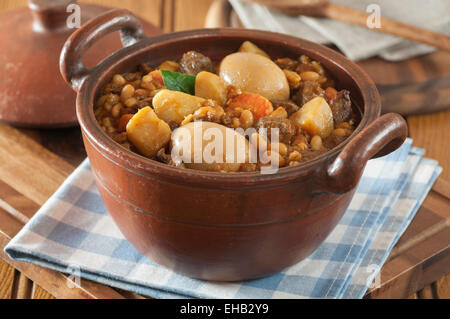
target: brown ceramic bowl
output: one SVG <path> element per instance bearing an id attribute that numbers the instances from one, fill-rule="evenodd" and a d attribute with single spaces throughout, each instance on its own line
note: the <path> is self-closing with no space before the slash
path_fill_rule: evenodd
<path id="1" fill-rule="evenodd" d="M 209 280 L 232 281 L 261 277 L 281 270 L 300 261 L 312 253 L 334 228 L 347 208 L 366 163 L 370 158 L 391 152 L 402 144 L 407 134 L 407 126 L 402 117 L 391 113 L 380 117 L 380 100 L 375 85 L 359 67 L 336 52 L 323 46 L 293 37 L 269 32 L 233 29 L 205 29 L 167 34 L 145 39 L 136 19 L 126 11 L 117 10 L 92 20 L 68 39 L 61 56 L 61 71 L 67 82 L 78 92 L 77 113 L 91 165 L 102 197 L 109 212 L 124 235 L 137 249 L 156 262 L 188 276 Z M 355 106 L 361 114 L 361 120 L 353 135 L 340 145 L 315 159 L 297 166 L 281 169 L 275 174 L 246 173 L 226 174 L 175 168 L 143 157 L 122 147 L 107 136 L 97 124 L 93 111 L 94 103 L 102 88 L 115 73 L 130 72 L 140 63 L 146 62 L 156 65 L 167 59 L 177 59 L 185 52 L 193 48 L 217 60 L 236 50 L 244 40 L 249 40 L 260 46 L 273 57 L 297 57 L 303 53 L 321 62 L 338 81 L 339 86 L 350 90 Z M 85 49 L 102 36 L 120 29 L 125 48 L 110 56 L 93 69 L 86 69 L 81 62 Z"/>

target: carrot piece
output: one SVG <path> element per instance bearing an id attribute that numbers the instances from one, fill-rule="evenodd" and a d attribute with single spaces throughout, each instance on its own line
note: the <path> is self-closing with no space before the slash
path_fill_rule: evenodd
<path id="1" fill-rule="evenodd" d="M 337 94 L 337 93 L 336 89 L 332 88 L 333 87 L 328 87 L 325 91 L 325 93 L 324 91 L 326 98 L 327 96 L 328 101 L 334 100 L 336 98 Z"/>
<path id="2" fill-rule="evenodd" d="M 264 97 L 260 95 L 255 93 L 243 92 L 243 93 L 233 98 L 229 105 L 230 108 L 239 108 L 246 109 L 252 112 L 255 122 L 261 118 L 269 115 L 273 112 L 273 108 L 272 104 L 269 100 Z"/>
<path id="3" fill-rule="evenodd" d="M 119 120 L 118 126 L 118 130 L 121 131 L 121 132 L 126 130 L 126 127 L 129 121 L 134 115 L 135 114 L 123 114 Z"/>

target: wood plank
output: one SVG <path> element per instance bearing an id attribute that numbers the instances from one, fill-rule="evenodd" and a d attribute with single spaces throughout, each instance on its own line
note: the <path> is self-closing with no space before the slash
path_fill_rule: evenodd
<path id="1" fill-rule="evenodd" d="M 161 11 L 162 26 L 162 30 L 165 32 L 173 32 L 174 30 L 174 24 L 175 24 L 174 20 L 174 16 L 175 0 L 165 0 L 163 6 L 162 13 Z"/>
<path id="2" fill-rule="evenodd" d="M 116 288 L 114 289 L 117 291 L 123 296 L 128 299 L 151 299 L 151 298 L 143 296 L 133 292 L 120 289 Z"/>
<path id="3" fill-rule="evenodd" d="M 375 289 L 369 290 L 368 294 L 372 298 L 405 298 L 428 285 L 441 278 L 448 273 L 448 266 L 450 263 L 450 251 L 448 243 L 448 239 L 450 235 L 450 228 L 446 229 L 430 238 L 416 245 L 407 251 L 385 263 L 381 271 L 381 287 Z M 432 256 L 428 252 L 434 252 Z"/>
<path id="4" fill-rule="evenodd" d="M 25 275 L 21 273 L 17 270 L 15 270 L 14 280 L 12 292 L 12 299 L 30 299 L 32 295 L 32 289 L 33 285 L 32 281 L 28 279 Z"/>
<path id="5" fill-rule="evenodd" d="M 163 4 L 163 0 L 81 0 L 80 3 L 88 3 L 100 5 L 107 7 L 114 8 L 120 8 L 127 9 L 157 26 L 162 27 L 161 11 Z"/>
<path id="6" fill-rule="evenodd" d="M 417 292 L 417 295 L 419 299 L 436 299 L 437 297 L 433 284 L 432 284 L 425 287 Z"/>
<path id="7" fill-rule="evenodd" d="M 0 208 L 0 230 L 12 238 L 16 234 L 22 229 L 24 224 L 18 221 L 14 216 L 10 215 L 7 211 Z"/>
<path id="8" fill-rule="evenodd" d="M 449 228 L 450 224 L 450 201 L 445 201 L 442 199 L 436 201 L 440 196 L 434 192 L 430 192 L 428 196 L 425 200 L 420 210 L 415 217 L 412 223 L 409 225 L 407 230 L 399 240 L 394 248 L 393 248 L 389 257 L 391 259 L 396 257 L 402 254 L 418 244 Z M 450 244 L 448 240 L 442 244 Z"/>
<path id="9" fill-rule="evenodd" d="M 26 223 L 37 211 L 41 206 L 23 195 L 1 180 L 0 181 L 0 208 L 7 212 L 21 222 Z"/>
<path id="10" fill-rule="evenodd" d="M 449 273 L 450 255 L 450 199 L 435 191 L 434 186 L 413 220 L 390 254 L 381 271 L 381 288 L 373 289 L 367 293 L 373 298 L 404 298 L 432 284 L 434 296 L 438 296 L 439 285 L 435 282 Z M 422 298 L 430 295 L 429 290 L 425 290 L 417 297 Z M 444 182 L 436 187 L 439 191 L 441 186 L 447 184 Z M 444 282 L 443 288 L 445 292 L 446 287 Z"/>
<path id="11" fill-rule="evenodd" d="M 33 264 L 12 260 L 4 253 L 3 249 L 12 237 L 23 227 L 23 223 L 12 215 L 9 214 L 7 210 L 0 209 L 0 257 L 22 273 L 19 277 L 19 280 L 16 279 L 14 283 L 14 289 L 12 289 L 12 297 L 19 298 L 30 298 L 32 295 L 30 283 L 21 277 L 25 275 L 53 295 L 60 298 L 122 298 L 124 297 L 113 289 L 103 285 L 86 280 L 81 280 L 81 286 L 71 289 L 67 284 L 69 280 L 68 276 L 58 272 L 43 268 Z"/>
<path id="12" fill-rule="evenodd" d="M 428 209 L 441 219 L 445 223 L 449 226 L 450 222 L 450 199 L 444 197 L 435 191 L 434 190 L 429 193 L 427 197 L 421 206 Z"/>
<path id="13" fill-rule="evenodd" d="M 113 289 L 103 285 L 86 280 L 81 280 L 81 287 L 70 288 L 67 283 L 72 281 L 72 286 L 77 286 L 73 281 L 69 279 L 67 275 L 28 263 L 11 260 L 4 252 L 4 248 L 11 238 L 23 227 L 23 223 L 10 214 L 6 210 L 0 209 L 0 257 L 22 273 L 20 276 L 25 275 L 53 295 L 60 298 L 122 298 L 124 297 Z M 15 288 L 12 289 L 12 297 L 21 298 L 28 298 L 32 296 L 31 287 L 26 280 L 19 277 L 19 281 L 15 280 L 14 284 Z"/>
<path id="14" fill-rule="evenodd" d="M 14 272 L 15 272 L 14 268 L 4 261 L 0 259 L 0 299 L 10 299 L 12 296 L 12 289 L 14 278 Z"/>
<path id="15" fill-rule="evenodd" d="M 449 199 L 450 199 L 450 182 L 447 181 L 441 178 L 438 178 L 432 188 L 435 191 L 441 195 Z"/>
<path id="16" fill-rule="evenodd" d="M 121 299 L 124 297 L 113 289 L 103 285 L 82 279 L 81 280 L 79 285 L 72 281 L 67 275 L 29 263 L 10 259 L 3 250 L 11 238 L 0 231 L 0 258 L 6 261 L 12 266 L 34 282 L 41 286 L 47 291 L 58 298 L 81 299 Z M 68 284 L 69 280 L 73 284 L 70 288 Z"/>
<path id="17" fill-rule="evenodd" d="M 55 297 L 49 293 L 37 284 L 34 284 L 33 287 L 32 295 L 32 299 L 55 299 Z"/>
<path id="18" fill-rule="evenodd" d="M 205 27 L 208 28 L 226 27 L 230 25 L 230 15 L 232 11 L 232 7 L 229 5 L 228 1 L 220 0 L 214 0 L 209 9 L 208 10 L 205 20 Z"/>
<path id="19" fill-rule="evenodd" d="M 441 176 L 445 181 L 450 181 L 450 149 L 449 145 L 450 137 L 450 131 L 449 127 L 450 119 L 450 111 L 436 113 L 409 117 L 408 118 L 409 135 L 414 141 L 414 145 L 420 147 L 425 148 L 426 152 L 425 156 L 436 159 L 438 160 L 439 164 L 443 169 Z"/>
<path id="20" fill-rule="evenodd" d="M 78 166 L 83 160 L 87 157 L 82 139 L 81 132 L 79 127 L 69 128 L 59 129 L 56 131 L 53 129 L 29 129 L 21 128 L 19 129 L 20 133 L 24 135 L 40 145 L 52 153 L 53 153 L 74 167 Z"/>
<path id="21" fill-rule="evenodd" d="M 0 11 L 12 9 L 19 7 L 22 7 L 27 5 L 27 0 L 2 0 L 4 1 L 0 1 Z"/>
<path id="22" fill-rule="evenodd" d="M 450 52 L 437 51 L 437 52 L 417 58 L 407 60 L 400 62 L 389 62 L 378 59 L 371 59 L 363 61 L 359 63 L 368 74 L 378 85 L 383 84 L 404 83 L 413 82 L 418 83 L 436 78 L 450 75 L 450 63 L 442 63 L 450 60 Z M 437 159 L 443 168 L 441 178 L 450 182 L 450 147 L 448 147 L 450 139 L 450 131 L 447 126 L 450 121 L 450 111 L 441 112 L 423 115 L 408 116 L 407 118 L 410 137 L 414 140 L 414 145 L 426 149 L 426 156 Z"/>
<path id="23" fill-rule="evenodd" d="M 24 135 L 17 129 L 11 127 L 4 124 L 0 124 L 0 161 L 2 164 L 0 167 L 0 174 L 2 181 L 6 183 L 38 204 L 42 205 L 56 190 L 70 173 L 73 171 L 74 167 L 30 138 Z"/>
<path id="24" fill-rule="evenodd" d="M 211 0 L 194 0 L 196 1 L 175 0 L 174 17 L 174 30 L 176 31 L 192 29 L 203 28 L 205 24 L 206 15 L 213 1 Z"/>
<path id="25" fill-rule="evenodd" d="M 373 58 L 359 62 L 372 79 L 379 85 L 393 84 L 397 84 L 402 82 L 406 83 L 413 82 L 418 83 L 436 78 L 445 76 L 450 74 L 450 64 L 441 62 L 450 60 L 450 52 L 436 51 L 436 52 L 416 58 L 414 58 L 399 62 L 391 62 L 375 58 Z M 384 70 L 380 73 L 380 67 Z"/>
<path id="26" fill-rule="evenodd" d="M 437 288 L 437 295 L 439 299 L 450 299 L 450 274 L 447 274 L 447 275 L 438 280 L 436 284 Z"/>
<path id="27" fill-rule="evenodd" d="M 406 83 L 411 82 L 418 83 L 429 80 L 450 75 L 450 63 L 444 62 L 450 60 L 450 52 L 437 51 L 437 52 L 418 58 L 410 59 L 400 62 L 389 62 L 378 59 L 371 59 L 363 61 L 359 63 L 368 74 L 378 85 L 383 84 Z M 414 141 L 414 145 L 426 149 L 425 156 L 436 159 L 443 168 L 441 178 L 450 182 L 450 149 L 449 145 L 450 137 L 450 131 L 447 126 L 450 121 L 450 111 L 443 111 L 443 112 L 421 115 L 408 116 L 407 119 L 409 131 L 409 135 Z"/>

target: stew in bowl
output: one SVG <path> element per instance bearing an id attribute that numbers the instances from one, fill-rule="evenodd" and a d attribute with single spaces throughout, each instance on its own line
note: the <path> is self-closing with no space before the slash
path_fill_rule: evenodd
<path id="1" fill-rule="evenodd" d="M 329 48 L 287 35 L 253 30 L 229 29 L 208 29 L 192 30 L 146 38 L 137 19 L 126 10 L 113 10 L 87 23 L 67 40 L 61 56 L 61 74 L 77 93 L 77 113 L 86 149 L 99 192 L 109 213 L 124 236 L 143 254 L 160 264 L 188 276 L 208 280 L 234 281 L 260 277 L 279 271 L 300 261 L 313 252 L 331 232 L 347 209 L 365 165 L 370 158 L 392 152 L 402 144 L 407 134 L 406 123 L 400 115 L 392 114 L 380 115 L 380 99 L 374 83 L 357 65 Z M 124 48 L 112 54 L 91 70 L 82 63 L 86 50 L 104 35 L 116 31 L 121 31 Z M 262 174 L 267 167 L 277 161 L 281 167 L 272 174 Z M 222 137 L 223 147 L 210 143 Z M 256 161 L 252 161 L 252 144 L 257 151 Z M 201 155 L 211 155 L 216 161 L 204 160 Z M 241 160 L 230 160 L 233 155 L 241 155 Z M 264 153 L 271 161 L 263 163 Z M 196 153 L 200 153 L 200 161 L 196 161 Z"/>
<path id="2" fill-rule="evenodd" d="M 287 57 L 271 59 L 269 55 L 251 41 L 244 41 L 236 52 L 229 54 L 215 63 L 207 56 L 193 50 L 184 53 L 177 61 L 168 60 L 155 67 L 143 62 L 132 72 L 114 75 L 96 102 L 95 115 L 103 131 L 124 147 L 149 158 L 177 167 L 223 172 L 252 172 L 268 166 L 294 166 L 317 157 L 338 145 L 353 133 L 357 120 L 348 89 L 335 89 L 335 81 L 319 62 L 302 55 L 295 59 Z M 216 141 L 217 135 L 209 144 L 206 137 L 208 129 L 216 129 L 221 136 L 221 142 L 227 142 L 227 135 L 242 143 L 241 147 L 231 148 L 231 152 L 240 152 L 243 156 L 229 156 L 230 148 L 214 149 L 210 160 L 205 155 L 195 162 L 193 156 L 198 147 L 201 154 Z M 180 151 L 194 140 L 194 122 L 203 122 L 198 131 L 204 141 L 197 146 L 189 145 L 190 154 Z"/>

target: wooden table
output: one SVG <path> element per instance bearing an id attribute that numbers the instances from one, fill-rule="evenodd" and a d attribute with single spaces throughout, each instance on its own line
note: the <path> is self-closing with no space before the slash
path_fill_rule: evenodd
<path id="1" fill-rule="evenodd" d="M 57 130 L 36 130 L 15 128 L 0 123 L 0 298 L 143 298 L 135 294 L 115 289 L 82 279 L 81 286 L 69 289 L 66 275 L 27 263 L 10 260 L 3 252 L 3 248 L 82 160 L 85 155 L 78 128 Z M 414 140 L 414 144 L 427 150 L 427 156 L 438 160 L 444 171 L 408 229 L 397 244 L 381 272 L 381 286 L 368 292 L 367 297 L 376 298 L 450 298 L 450 292 L 450 196 L 450 111 L 431 114 L 407 117 L 410 135 Z M 158 26 L 165 32 L 203 27 L 207 11 L 214 0 L 90 0 L 80 2 L 90 2 L 112 7 L 127 8 Z M 425 57 L 426 63 L 409 62 L 407 71 L 423 82 L 430 77 L 430 68 L 441 75 L 450 75 L 450 53 L 438 52 Z M 380 79 L 380 62 L 375 58 L 360 64 L 376 79 Z M 389 68 L 384 68 L 381 84 L 395 83 L 399 79 L 409 74 L 393 74 Z M 26 5 L 26 0 L 14 1 L 0 1 L 0 10 Z"/>

